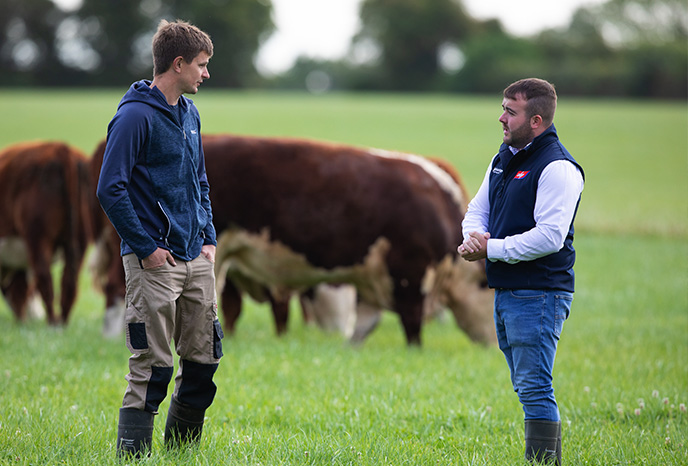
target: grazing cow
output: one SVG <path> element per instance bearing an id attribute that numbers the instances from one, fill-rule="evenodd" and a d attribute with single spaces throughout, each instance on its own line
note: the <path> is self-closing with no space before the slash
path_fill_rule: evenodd
<path id="1" fill-rule="evenodd" d="M 322 312 L 334 310 L 340 321 L 334 326 L 359 342 L 377 325 L 382 308 L 399 313 L 409 344 L 419 344 L 423 314 L 443 306 L 451 309 L 460 327 L 474 340 L 487 343 L 495 342 L 491 308 L 493 294 L 486 286 L 484 264 L 467 262 L 457 258 L 456 247 L 463 241 L 460 227 L 468 197 L 458 176 L 450 165 L 440 161 L 432 162 L 418 156 L 300 140 L 204 135 L 204 149 L 218 243 L 216 269 L 226 330 L 232 332 L 241 310 L 242 294 L 247 294 L 258 301 L 271 303 L 278 333 L 286 331 L 289 300 L 293 294 L 309 295 L 314 301 L 301 300 L 323 327 Z M 341 299 L 322 291 L 313 298 L 312 291 L 321 284 L 339 285 Z M 105 284 L 119 276 L 120 287 L 110 286 L 111 294 L 123 296 L 123 272 L 114 272 Z M 92 158 L 93 167 L 99 167 L 104 148 L 102 144 Z M 354 326 L 346 309 L 355 306 L 358 299 Z"/>
<path id="2" fill-rule="evenodd" d="M 78 276 L 86 249 L 90 240 L 90 206 L 92 202 L 88 188 L 87 160 L 81 152 L 65 144 L 57 142 L 31 142 L 12 145 L 0 152 L 0 241 L 4 246 L 0 248 L 0 287 L 17 319 L 21 321 L 25 319 L 27 303 L 34 290 L 38 291 L 45 307 L 48 322 L 53 325 L 66 324 L 77 294 Z M 64 264 L 61 285 L 60 301 L 61 313 L 59 317 L 55 315 L 53 283 L 51 275 L 51 265 L 58 256 L 62 258 Z"/>
<path id="3" fill-rule="evenodd" d="M 231 330 L 241 308 L 241 293 L 246 293 L 260 301 L 269 300 L 283 320 L 278 322 L 278 330 L 285 325 L 288 300 L 295 293 L 302 293 L 321 283 L 354 285 L 359 301 L 355 338 L 361 341 L 376 324 L 381 309 L 393 310 L 399 315 L 409 344 L 420 344 L 420 333 L 424 310 L 444 306 L 452 310 L 459 326 L 474 340 L 489 343 L 495 342 L 491 307 L 493 294 L 486 286 L 484 263 L 469 263 L 458 258 L 456 248 L 463 241 L 460 225 L 467 203 L 467 196 L 456 175 L 450 176 L 448 169 L 419 156 L 309 141 L 228 136 L 204 136 L 204 149 L 218 240 L 216 268 L 226 326 Z"/>

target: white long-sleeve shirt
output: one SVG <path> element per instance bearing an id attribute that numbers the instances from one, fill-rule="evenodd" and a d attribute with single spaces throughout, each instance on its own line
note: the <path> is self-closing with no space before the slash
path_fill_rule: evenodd
<path id="1" fill-rule="evenodd" d="M 577 203 L 584 186 L 582 174 L 574 164 L 565 160 L 559 160 L 551 163 L 544 168 L 539 179 L 534 214 L 536 226 L 528 231 L 501 239 L 491 237 L 487 242 L 487 259 L 493 262 L 500 261 L 508 263 L 533 260 L 557 252 L 562 248 L 574 215 Z M 488 222 L 490 210 L 489 193 L 489 179 L 492 167 L 491 161 L 478 192 L 469 204 L 467 212 L 462 223 L 462 229 L 465 239 L 471 232 L 488 233 Z"/>

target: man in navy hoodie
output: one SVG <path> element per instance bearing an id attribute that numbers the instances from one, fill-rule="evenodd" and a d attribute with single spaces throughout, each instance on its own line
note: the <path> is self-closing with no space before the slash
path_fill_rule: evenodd
<path id="1" fill-rule="evenodd" d="M 499 345 L 507 360 L 514 389 L 517 393 L 525 414 L 525 458 L 532 462 L 552 462 L 561 465 L 561 422 L 552 384 L 552 373 L 557 345 L 565 321 L 569 315 L 574 289 L 574 272 L 573 223 L 584 184 L 583 170 L 559 141 L 553 122 L 557 97 L 554 87 L 545 80 L 531 78 L 515 82 L 504 90 L 502 104 L 503 112 L 499 119 L 503 129 L 503 143 L 489 166 L 482 184 L 469 206 L 462 224 L 464 242 L 458 249 L 461 256 L 470 261 L 486 259 L 488 285 L 496 290 L 494 314 Z"/>
<path id="2" fill-rule="evenodd" d="M 117 456 L 133 455 L 137 457 L 150 453 L 154 416 L 167 393 L 167 387 L 173 375 L 174 360 L 170 344 L 173 339 L 180 362 L 165 428 L 165 446 L 199 442 L 206 410 L 213 401 L 216 391 L 213 377 L 222 355 L 222 330 L 218 320 L 215 292 L 214 263 L 216 240 L 201 140 L 200 116 L 192 101 L 182 94 L 195 94 L 203 81 L 209 78 L 208 64 L 213 52 L 213 45 L 208 35 L 189 23 L 162 20 L 153 39 L 154 79 L 135 82 L 122 99 L 108 128 L 106 149 L 97 190 L 100 203 L 121 238 L 121 252 L 126 274 L 126 343 L 130 351 L 128 382 L 119 414 Z"/>

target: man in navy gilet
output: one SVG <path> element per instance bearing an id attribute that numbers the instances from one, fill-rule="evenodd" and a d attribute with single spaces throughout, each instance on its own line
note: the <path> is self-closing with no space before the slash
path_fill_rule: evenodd
<path id="1" fill-rule="evenodd" d="M 464 242 L 458 249 L 461 256 L 470 261 L 485 259 L 489 286 L 495 289 L 494 315 L 499 345 L 507 360 L 514 389 L 517 393 L 525 414 L 525 457 L 532 462 L 552 462 L 561 465 L 561 423 L 552 383 L 552 373 L 558 341 L 573 298 L 575 252 L 573 246 L 573 223 L 584 184 L 584 174 L 582 169 L 560 142 L 553 122 L 557 98 L 554 87 L 545 80 L 531 78 L 515 82 L 504 90 L 500 121 L 503 131 L 503 143 L 489 166 L 482 184 L 469 206 L 462 224 Z"/>

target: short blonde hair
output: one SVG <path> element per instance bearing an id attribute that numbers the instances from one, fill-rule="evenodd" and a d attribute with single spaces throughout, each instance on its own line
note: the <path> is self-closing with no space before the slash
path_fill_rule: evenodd
<path id="1" fill-rule="evenodd" d="M 163 19 L 160 23 L 152 41 L 152 47 L 154 67 L 154 76 L 159 75 L 169 70 L 175 58 L 180 56 L 187 62 L 191 63 L 196 56 L 201 52 L 205 52 L 211 57 L 213 53 L 213 44 L 208 34 L 187 22 L 180 20 L 173 22 L 169 22 Z"/>

